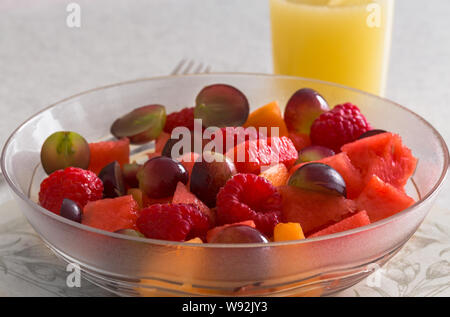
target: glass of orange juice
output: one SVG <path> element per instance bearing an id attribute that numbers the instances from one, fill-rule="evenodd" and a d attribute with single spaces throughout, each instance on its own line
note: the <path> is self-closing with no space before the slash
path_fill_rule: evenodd
<path id="1" fill-rule="evenodd" d="M 338 83 L 379 95 L 384 95 L 388 67 L 394 7 L 394 0 L 270 0 L 272 33 L 274 72 L 278 74 L 292 75 L 319 79 Z"/>

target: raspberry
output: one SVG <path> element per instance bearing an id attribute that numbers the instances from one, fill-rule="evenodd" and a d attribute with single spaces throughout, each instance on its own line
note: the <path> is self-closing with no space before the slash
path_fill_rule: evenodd
<path id="1" fill-rule="evenodd" d="M 164 128 L 164 132 L 165 132 L 170 134 L 174 128 L 179 127 L 185 127 L 192 131 L 194 130 L 194 109 L 193 107 L 191 108 L 185 108 L 180 111 L 171 113 L 172 114 L 167 115 L 166 120 L 166 122 Z"/>
<path id="2" fill-rule="evenodd" d="M 363 133 L 371 129 L 370 125 L 366 119 L 361 113 L 358 107 L 350 103 L 347 103 L 342 105 L 338 105 L 331 110 L 320 115 L 320 117 L 315 120 L 311 128 L 311 132 L 310 136 L 313 144 L 324 146 L 333 150 L 337 153 L 339 153 L 342 145 L 355 141 Z"/>
<path id="3" fill-rule="evenodd" d="M 258 230 L 270 237 L 273 233 L 273 229 L 281 217 L 282 208 L 281 203 L 281 196 L 273 185 L 264 178 L 258 176 L 253 174 L 237 174 L 227 182 L 217 195 L 217 219 L 220 224 L 229 224 L 249 220 L 253 220 Z"/>
<path id="4" fill-rule="evenodd" d="M 78 204 L 82 208 L 90 201 L 98 200 L 102 198 L 103 188 L 103 184 L 96 174 L 90 171 L 73 167 L 69 167 L 63 170 L 58 170 L 54 172 L 49 176 L 43 180 L 40 186 L 39 199 L 41 206 L 57 214 L 59 214 L 63 199 L 66 198 L 70 199 Z"/>
<path id="5" fill-rule="evenodd" d="M 195 206 L 188 204 L 155 204 L 141 211 L 141 214 L 137 221 L 137 228 L 148 238 L 176 241 L 183 241 L 198 237 L 204 239 L 210 227 L 210 223 L 208 217 Z"/>

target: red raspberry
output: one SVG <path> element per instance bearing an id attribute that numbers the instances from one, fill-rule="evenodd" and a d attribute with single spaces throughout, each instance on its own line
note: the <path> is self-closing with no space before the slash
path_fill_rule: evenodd
<path id="1" fill-rule="evenodd" d="M 220 224 L 230 224 L 243 221 L 250 220 L 254 221 L 258 230 L 270 237 L 273 233 L 273 229 L 281 217 L 282 208 L 281 203 L 281 196 L 273 185 L 266 179 L 253 174 L 237 174 L 227 182 L 217 195 L 217 219 Z"/>
<path id="2" fill-rule="evenodd" d="M 196 206 L 188 204 L 154 204 L 141 211 L 141 214 L 137 221 L 137 228 L 148 238 L 176 241 L 183 241 L 198 237 L 204 239 L 210 227 L 210 223 L 208 217 L 203 213 Z"/>
<path id="3" fill-rule="evenodd" d="M 90 171 L 79 168 L 69 167 L 63 170 L 58 170 L 54 172 L 49 176 L 43 180 L 40 186 L 39 199 L 41 206 L 59 215 L 63 199 L 66 198 L 70 199 L 78 204 L 82 208 L 90 201 L 98 200 L 102 198 L 103 190 L 103 184 L 96 174 Z"/>
<path id="4" fill-rule="evenodd" d="M 170 134 L 174 128 L 179 127 L 185 127 L 192 131 L 194 130 L 194 109 L 193 107 L 191 108 L 185 108 L 180 111 L 171 113 L 172 114 L 167 115 L 166 120 L 166 122 L 164 128 L 164 132 L 165 132 Z"/>
<path id="5" fill-rule="evenodd" d="M 313 144 L 324 146 L 333 150 L 337 153 L 339 153 L 342 145 L 355 141 L 363 133 L 371 129 L 370 125 L 366 119 L 361 113 L 358 107 L 350 103 L 346 103 L 342 105 L 338 105 L 331 110 L 320 115 L 320 117 L 315 120 L 311 128 L 311 132 L 310 136 Z"/>

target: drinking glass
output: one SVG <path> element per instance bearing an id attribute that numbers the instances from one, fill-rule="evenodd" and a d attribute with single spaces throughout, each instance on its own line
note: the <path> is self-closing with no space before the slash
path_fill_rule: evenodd
<path id="1" fill-rule="evenodd" d="M 272 33 L 274 73 L 278 74 L 299 76 L 313 78 L 341 84 L 379 95 L 384 95 L 388 66 L 394 7 L 394 0 L 270 0 Z"/>

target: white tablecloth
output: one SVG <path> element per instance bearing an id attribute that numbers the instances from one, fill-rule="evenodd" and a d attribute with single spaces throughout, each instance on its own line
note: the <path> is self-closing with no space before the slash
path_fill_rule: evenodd
<path id="1" fill-rule="evenodd" d="M 270 73 L 272 69 L 268 3 L 264 0 L 156 0 L 142 1 L 78 0 L 81 10 L 81 28 L 68 28 L 66 22 L 68 1 L 56 0 L 1 0 L 0 8 L 0 147 L 15 127 L 43 107 L 63 98 L 91 88 L 137 78 L 168 74 L 182 58 L 190 58 L 207 63 L 216 71 L 262 72 Z M 435 0 L 425 5 L 423 0 L 397 0 L 387 97 L 416 111 L 432 123 L 450 144 L 450 109 L 448 102 L 450 95 L 450 19 L 450 0 Z M 381 288 L 370 287 L 364 282 L 339 294 L 345 296 L 450 296 L 450 274 L 450 186 L 448 182 L 427 221 L 407 245 L 384 269 L 381 276 Z M 65 285 L 65 267 L 59 265 L 26 222 L 13 202 L 4 182 L 0 184 L 0 295 L 107 295 L 104 291 L 85 282 L 81 290 L 68 289 Z"/>

